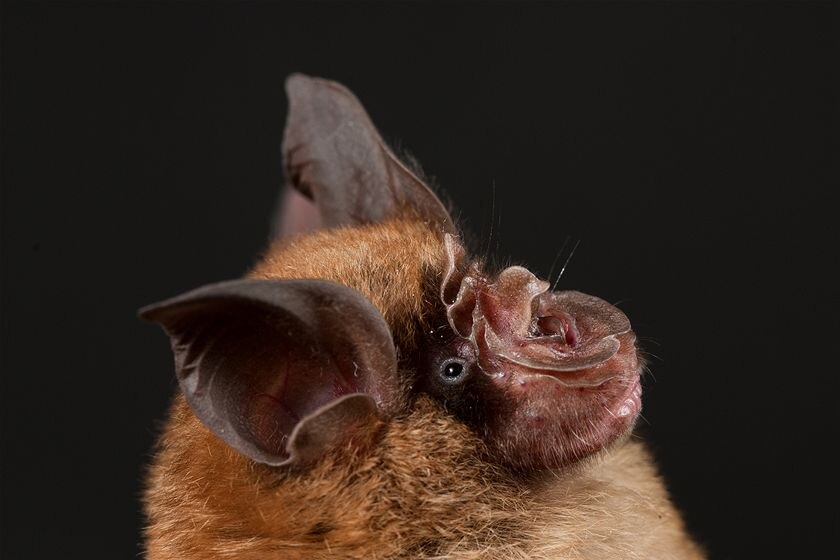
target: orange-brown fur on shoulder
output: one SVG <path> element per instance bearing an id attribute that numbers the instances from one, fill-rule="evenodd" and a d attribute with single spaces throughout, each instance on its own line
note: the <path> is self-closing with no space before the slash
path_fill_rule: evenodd
<path id="1" fill-rule="evenodd" d="M 585 462 L 573 470 L 524 476 L 508 471 L 489 460 L 482 441 L 434 401 L 420 395 L 407 414 L 381 424 L 379 438 L 366 447 L 351 446 L 333 451 L 309 470 L 290 471 L 257 464 L 228 447 L 198 420 L 181 395 L 177 397 L 151 469 L 145 501 L 149 523 L 146 533 L 149 560 L 225 558 L 241 560 L 352 559 L 502 559 L 701 558 L 701 554 L 688 539 L 645 450 L 638 442 L 626 443 Z M 271 248 L 249 276 L 257 278 L 324 278 L 356 288 L 378 308 L 392 328 L 398 346 L 411 344 L 418 320 L 427 312 L 423 288 L 427 274 L 440 275 L 445 257 L 440 237 L 421 222 L 398 220 L 378 225 L 325 231 L 285 241 Z"/>
<path id="2" fill-rule="evenodd" d="M 628 443 L 569 473 L 545 475 L 539 479 L 520 478 L 483 460 L 482 445 L 477 438 L 425 396 L 418 399 L 410 416 L 390 422 L 381 442 L 368 454 L 329 456 L 310 472 L 278 474 L 235 453 L 202 426 L 179 396 L 152 472 L 146 500 L 151 522 L 147 532 L 149 559 L 233 558 L 243 560 L 344 558 L 363 559 L 487 558 L 492 559 L 701 558 L 700 553 L 688 539 L 644 448 L 638 443 Z"/>

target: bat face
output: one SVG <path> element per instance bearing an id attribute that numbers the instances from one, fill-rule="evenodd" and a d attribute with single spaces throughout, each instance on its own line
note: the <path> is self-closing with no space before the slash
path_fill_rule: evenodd
<path id="1" fill-rule="evenodd" d="M 634 335 L 624 314 L 601 299 L 574 291 L 549 292 L 549 284 L 522 267 L 510 267 L 489 278 L 477 264 L 468 262 L 465 251 L 453 237 L 446 235 L 447 266 L 440 283 L 438 325 L 427 331 L 417 356 L 424 389 L 444 402 L 448 409 L 479 431 L 500 460 L 515 467 L 534 468 L 561 467 L 598 451 L 628 432 L 641 408 L 639 368 Z"/>
<path id="2" fill-rule="evenodd" d="M 564 467 L 601 450 L 628 433 L 640 410 L 639 362 L 630 323 L 621 311 L 600 299 L 574 291 L 554 292 L 524 267 L 512 267 L 491 275 L 469 256 L 446 209 L 426 185 L 386 147 L 356 98 L 339 84 L 296 75 L 288 81 L 290 111 L 284 141 L 286 176 L 296 193 L 285 209 L 285 234 L 246 279 L 210 285 L 144 309 L 143 316 L 161 324 L 171 337 L 179 383 L 192 412 L 209 430 L 239 454 L 267 466 L 306 469 L 337 450 L 375 446 L 379 426 L 411 413 L 414 402 L 424 394 L 438 401 L 447 412 L 481 438 L 492 461 L 521 471 Z"/>

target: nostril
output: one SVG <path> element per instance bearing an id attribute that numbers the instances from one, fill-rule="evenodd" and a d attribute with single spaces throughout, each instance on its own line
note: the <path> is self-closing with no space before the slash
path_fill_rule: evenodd
<path id="1" fill-rule="evenodd" d="M 553 315 L 538 318 L 535 327 L 535 336 L 562 336 L 568 346 L 573 347 L 577 345 L 579 339 L 577 331 L 571 319 L 561 316 Z"/>
<path id="2" fill-rule="evenodd" d="M 554 316 L 539 317 L 536 324 L 538 333 L 539 336 L 552 336 L 565 335 L 566 330 L 566 324 L 560 317 Z"/>
<path id="3" fill-rule="evenodd" d="M 579 339 L 579 335 L 577 329 L 573 325 L 566 329 L 565 334 L 565 338 L 567 346 L 573 347 L 577 346 Z"/>

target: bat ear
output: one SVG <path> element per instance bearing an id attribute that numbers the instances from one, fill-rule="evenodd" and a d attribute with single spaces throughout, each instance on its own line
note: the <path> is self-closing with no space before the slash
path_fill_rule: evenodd
<path id="1" fill-rule="evenodd" d="M 396 353 L 388 326 L 374 306 L 357 291 L 333 282 L 318 280 L 238 280 L 206 286 L 141 310 L 141 318 L 159 323 L 171 338 L 178 381 L 187 401 L 201 421 L 222 440 L 251 459 L 270 465 L 304 465 L 312 462 L 332 447 L 370 436 L 381 418 L 386 418 L 401 408 L 403 395 L 396 378 Z"/>
<path id="2" fill-rule="evenodd" d="M 284 164 L 287 180 L 292 187 L 314 202 L 320 212 L 320 225 L 331 227 L 379 222 L 394 217 L 407 215 L 430 222 L 445 232 L 455 233 L 452 220 L 444 206 L 425 183 L 397 158 L 384 142 L 359 101 L 349 90 L 335 82 L 294 74 L 287 79 L 286 88 L 289 100 L 289 110 L 283 143 Z M 299 213 L 293 209 L 284 211 L 281 220 L 288 223 Z M 295 228 L 282 224 L 274 230 L 283 233 L 294 232 Z M 303 226 L 302 231 L 314 227 L 311 219 Z"/>

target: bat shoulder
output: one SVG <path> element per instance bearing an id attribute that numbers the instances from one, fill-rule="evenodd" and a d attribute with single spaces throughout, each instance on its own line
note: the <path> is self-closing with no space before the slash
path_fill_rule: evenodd
<path id="1" fill-rule="evenodd" d="M 673 504 L 663 480 L 646 445 L 640 441 L 630 440 L 587 462 L 570 476 L 559 477 L 547 483 L 542 495 L 549 510 L 544 518 L 553 520 L 542 536 L 544 543 L 536 543 L 534 548 L 545 552 L 545 558 L 571 558 L 582 560 L 601 558 L 656 558 L 680 560 L 692 560 L 705 558 L 705 554 L 688 533 L 680 513 Z"/>

